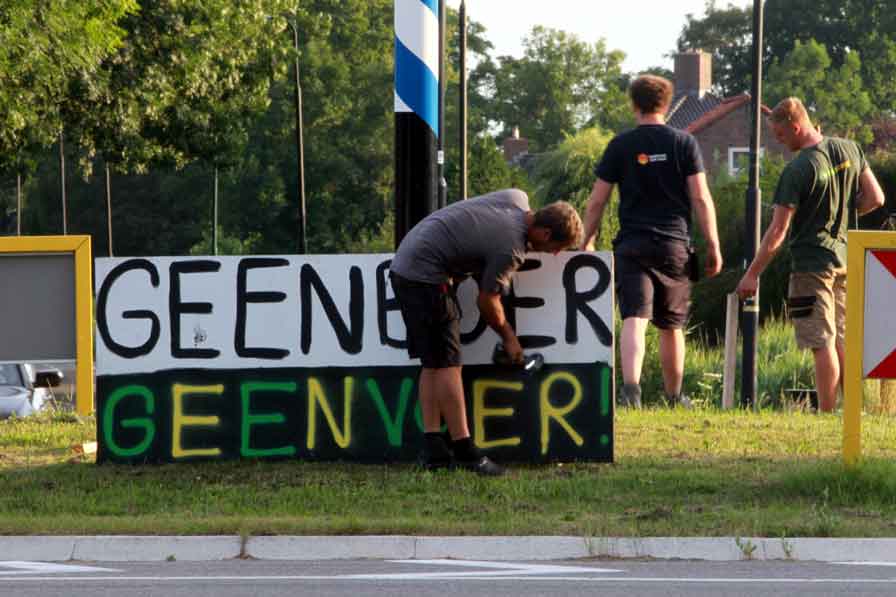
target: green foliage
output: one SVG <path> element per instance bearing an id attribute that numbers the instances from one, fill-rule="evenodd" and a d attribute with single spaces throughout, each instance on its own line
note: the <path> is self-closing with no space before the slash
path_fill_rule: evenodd
<path id="1" fill-rule="evenodd" d="M 247 239 L 241 239 L 231 236 L 225 235 L 219 225 L 218 230 L 217 247 L 219 255 L 255 255 L 260 252 L 257 248 L 261 243 L 261 237 L 256 233 L 251 234 Z M 203 230 L 201 241 L 194 245 L 189 251 L 190 255 L 201 256 L 210 255 L 214 255 L 214 246 L 212 237 L 210 230 Z"/>
<path id="2" fill-rule="evenodd" d="M 270 19 L 270 15 L 279 15 L 290 6 L 288 0 L 248 0 L 235 6 L 231 0 L 142 1 L 140 11 L 121 20 L 120 25 L 127 35 L 120 49 L 105 61 L 96 76 L 86 72 L 72 84 L 74 101 L 66 104 L 64 114 L 70 135 L 77 138 L 83 150 L 82 166 L 89 172 L 92 158 L 98 153 L 121 173 L 145 172 L 151 163 L 168 163 L 181 167 L 199 158 L 223 166 L 232 162 L 246 144 L 248 124 L 267 108 L 273 57 L 285 55 L 287 46 L 273 41 L 282 36 L 287 24 L 283 18 Z"/>
<path id="3" fill-rule="evenodd" d="M 862 58 L 862 85 L 853 89 L 868 92 L 873 100 L 876 113 L 891 113 L 896 107 L 892 102 L 894 97 L 891 76 L 894 64 L 893 43 L 896 30 L 896 13 L 888 0 L 768 0 L 766 4 L 766 37 L 770 58 L 780 58 L 790 52 L 795 41 L 807 42 L 812 39 L 825 46 L 830 54 L 835 69 L 840 67 L 849 53 L 857 52 Z"/>
<path id="4" fill-rule="evenodd" d="M 534 175 L 538 205 L 544 205 L 553 201 L 568 201 L 574 205 L 580 214 L 584 214 L 594 182 L 594 166 L 598 163 L 613 135 L 596 128 L 586 128 L 574 135 L 569 136 L 554 150 L 539 156 Z M 597 249 L 602 251 L 611 250 L 611 243 L 619 231 L 618 194 L 615 190 L 607 205 L 598 235 Z"/>
<path id="5" fill-rule="evenodd" d="M 0 7 L 0 167 L 21 171 L 21 161 L 37 148 L 51 142 L 60 131 L 62 124 L 60 109 L 72 99 L 69 87 L 73 79 L 82 76 L 96 76 L 100 64 L 120 46 L 125 32 L 117 25 L 121 18 L 137 9 L 135 0 L 84 0 L 76 2 L 61 2 L 26 0 L 5 0 Z"/>
<path id="6" fill-rule="evenodd" d="M 796 96 L 803 100 L 815 122 L 820 124 L 825 133 L 854 139 L 861 143 L 869 143 L 873 138 L 869 120 L 873 108 L 869 94 L 862 88 L 861 69 L 861 60 L 856 52 L 846 52 L 840 67 L 832 67 L 832 62 L 825 47 L 812 39 L 804 43 L 796 41 L 791 52 L 782 58 L 774 60 L 768 72 L 766 87 L 767 98 L 772 105 L 789 96 Z"/>
<path id="7" fill-rule="evenodd" d="M 117 255 L 187 254 L 211 228 L 212 166 L 218 164 L 221 174 L 220 229 L 242 244 L 233 251 L 251 250 L 258 253 L 295 253 L 298 206 L 298 181 L 293 70 L 293 35 L 279 9 L 285 0 L 253 0 L 234 7 L 232 2 L 201 3 L 195 2 L 148 3 L 143 12 L 125 21 L 129 39 L 104 71 L 109 81 L 85 79 L 85 95 L 99 100 L 95 111 L 72 106 L 70 133 L 84 144 L 67 143 L 68 161 L 79 158 L 89 162 L 84 180 L 69 179 L 69 229 L 105 239 L 104 185 L 90 173 L 103 162 L 89 159 L 93 150 L 113 161 L 113 223 Z M 392 54 L 394 41 L 391 0 L 320 0 L 302 3 L 296 17 L 300 36 L 305 134 L 305 173 L 309 251 L 339 253 L 364 234 L 375 235 L 383 223 L 392 196 L 393 154 Z M 26 233 L 60 232 L 58 157 L 49 152 L 28 191 Z M 127 174 L 151 167 L 151 172 L 142 177 Z M 123 90 L 120 98 L 107 96 L 118 85 Z"/>
<path id="8" fill-rule="evenodd" d="M 703 279 L 693 287 L 691 322 L 695 332 L 711 343 L 718 342 L 724 332 L 725 317 L 724 308 L 726 295 L 733 292 L 743 272 L 743 266 L 746 256 L 744 247 L 745 231 L 744 215 L 748 183 L 746 170 L 734 179 L 724 172 L 711 182 L 711 191 L 716 209 L 720 246 L 723 257 L 723 272 L 715 278 Z M 789 252 L 786 244 L 762 276 L 760 291 L 761 318 L 781 315 L 786 295 L 790 264 Z M 772 156 L 762 160 L 760 182 L 762 202 L 761 213 L 762 218 L 761 233 L 767 227 L 773 212 L 772 200 L 777 182 L 786 163 L 780 157 Z M 697 235 L 697 244 L 699 255 L 704 256 L 705 241 Z"/>
<path id="9" fill-rule="evenodd" d="M 868 157 L 869 165 L 880 183 L 884 192 L 886 201 L 885 206 L 859 219 L 859 229 L 885 229 L 894 230 L 890 214 L 896 214 L 896 153 L 888 152 L 879 152 Z"/>
<path id="10" fill-rule="evenodd" d="M 490 137 L 480 136 L 473 139 L 470 146 L 468 181 L 470 197 L 477 196 L 505 188 L 518 188 L 531 194 L 531 188 L 525 172 L 518 167 L 513 167 L 507 164 L 502 153 Z M 456 167 L 449 174 L 453 172 L 456 176 Z"/>
<path id="11" fill-rule="evenodd" d="M 505 56 L 499 57 L 497 66 L 489 60 L 478 65 L 471 79 L 477 83 L 475 103 L 484 106 L 489 118 L 502 128 L 501 138 L 506 137 L 515 126 L 520 126 L 524 135 L 530 140 L 534 152 L 546 151 L 562 141 L 565 135 L 573 135 L 589 122 L 605 125 L 614 125 L 619 123 L 621 106 L 628 108 L 619 82 L 622 78 L 621 65 L 625 55 L 619 51 L 609 51 L 603 40 L 590 44 L 562 31 L 536 26 L 524 40 L 524 56 L 520 58 Z"/>
<path id="12" fill-rule="evenodd" d="M 545 201 L 563 199 L 574 203 L 579 208 L 583 209 L 595 180 L 594 167 L 599 161 L 612 136 L 596 128 L 589 128 L 568 137 L 554 150 L 546 153 L 540 157 L 535 174 L 538 197 Z"/>
<path id="13" fill-rule="evenodd" d="M 574 135 L 569 136 L 554 150 L 540 156 L 534 176 L 537 200 L 541 205 L 558 200 L 569 201 L 583 214 L 595 180 L 594 170 L 613 135 L 596 128 L 587 128 Z M 618 231 L 618 202 L 617 193 L 614 194 L 606 208 L 599 236 L 599 249 L 604 250 L 610 249 L 610 244 Z"/>
<path id="14" fill-rule="evenodd" d="M 873 115 L 892 115 L 896 108 L 896 94 L 891 79 L 896 60 L 896 15 L 889 0 L 767 0 L 765 4 L 765 68 L 783 60 L 793 51 L 795 42 L 805 46 L 813 41 L 825 47 L 831 62 L 830 87 L 827 91 L 842 98 L 833 103 L 844 104 L 850 93 L 867 94 Z M 750 89 L 752 66 L 752 7 L 721 6 L 714 0 L 709 0 L 706 7 L 706 15 L 700 18 L 690 16 L 678 40 L 678 50 L 704 49 L 714 55 L 714 78 L 723 95 L 733 95 Z M 853 53 L 863 57 L 857 73 L 859 84 L 853 84 L 857 63 L 850 57 Z M 861 104 L 855 112 L 860 119 L 868 112 Z M 835 121 L 826 119 L 826 128 Z M 861 96 L 857 99 L 863 105 L 866 100 Z M 795 70 L 794 77 L 799 78 L 802 74 Z M 794 91 L 783 95 L 799 95 Z M 838 73 L 845 64 L 847 70 Z"/>
<path id="15" fill-rule="evenodd" d="M 760 356 L 760 362 L 757 368 L 757 394 L 759 404 L 765 407 L 782 408 L 787 400 L 783 390 L 795 388 L 814 388 L 814 364 L 811 353 L 797 348 L 791 322 L 774 317 L 767 320 L 760 330 L 757 351 Z M 721 407 L 722 374 L 724 370 L 724 356 L 723 347 L 706 344 L 692 331 L 688 332 L 683 387 L 684 393 L 694 399 L 699 406 Z M 645 404 L 660 405 L 664 403 L 662 370 L 659 359 L 658 336 L 654 327 L 648 328 L 646 351 L 641 383 Z M 739 354 L 736 389 L 739 393 L 742 359 Z M 621 371 L 617 371 L 617 388 L 621 381 Z M 715 307 L 724 311 L 724 301 Z"/>

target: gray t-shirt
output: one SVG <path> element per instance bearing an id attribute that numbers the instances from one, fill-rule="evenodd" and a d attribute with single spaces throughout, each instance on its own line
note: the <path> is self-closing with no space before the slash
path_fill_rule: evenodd
<path id="1" fill-rule="evenodd" d="M 390 267 L 391 271 L 408 280 L 433 284 L 443 284 L 453 277 L 471 275 L 476 278 L 481 291 L 506 294 L 509 290 L 512 273 L 523 263 L 527 249 L 527 227 L 525 217 L 529 209 L 528 197 L 523 191 L 507 189 L 452 204 L 429 215 L 415 226 L 401 242 Z"/>

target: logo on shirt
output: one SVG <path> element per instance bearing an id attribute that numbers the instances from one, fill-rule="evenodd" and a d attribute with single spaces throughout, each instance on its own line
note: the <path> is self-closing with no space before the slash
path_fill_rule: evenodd
<path id="1" fill-rule="evenodd" d="M 852 167 L 851 161 L 848 160 L 832 168 L 821 171 L 820 176 L 821 180 L 826 181 L 827 179 L 835 176 L 839 173 L 847 170 Z"/>
<path id="2" fill-rule="evenodd" d="M 668 161 L 668 154 L 656 154 L 650 155 L 642 153 L 637 156 L 637 160 L 640 165 L 645 166 L 651 163 L 665 162 Z"/>

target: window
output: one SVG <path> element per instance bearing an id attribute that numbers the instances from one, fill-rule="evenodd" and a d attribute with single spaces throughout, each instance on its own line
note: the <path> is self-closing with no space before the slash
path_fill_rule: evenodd
<path id="1" fill-rule="evenodd" d="M 750 151 L 750 147 L 729 147 L 728 152 L 728 171 L 731 176 L 735 177 L 749 167 Z M 765 153 L 765 148 L 760 148 L 759 153 L 760 159 L 764 157 Z"/>
<path id="2" fill-rule="evenodd" d="M 19 371 L 18 366 L 10 364 L 0 364 L 0 385 L 20 386 L 24 387 L 24 381 L 23 381 Z"/>

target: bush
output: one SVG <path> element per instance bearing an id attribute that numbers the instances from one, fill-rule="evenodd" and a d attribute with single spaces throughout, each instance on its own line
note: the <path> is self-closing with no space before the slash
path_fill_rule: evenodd
<path id="1" fill-rule="evenodd" d="M 584 217 L 586 205 L 595 181 L 594 169 L 613 135 L 596 128 L 589 128 L 567 138 L 554 150 L 539 157 L 534 175 L 536 186 L 536 195 L 539 206 L 557 200 L 569 200 Z M 610 250 L 612 241 L 618 232 L 618 195 L 615 191 L 605 210 L 597 246 L 597 250 Z"/>
<path id="2" fill-rule="evenodd" d="M 746 255 L 745 244 L 745 206 L 748 183 L 746 171 L 734 179 L 723 172 L 711 184 L 714 202 L 716 207 L 720 244 L 724 262 L 723 271 L 717 278 L 703 280 L 694 286 L 691 326 L 710 343 L 715 343 L 724 333 L 726 295 L 733 292 L 743 273 Z M 790 262 L 789 249 L 785 246 L 762 276 L 760 290 L 761 319 L 780 317 L 786 297 Z M 779 156 L 763 160 L 760 184 L 762 204 L 761 209 L 761 233 L 765 230 L 771 218 L 775 186 L 785 163 Z M 701 256 L 705 255 L 705 241 L 699 234 L 699 228 L 696 224 L 698 250 Z"/>
<path id="3" fill-rule="evenodd" d="M 858 225 L 859 229 L 894 229 L 889 215 L 896 214 L 896 154 L 889 152 L 878 152 L 868 158 L 869 164 L 880 183 L 885 194 L 886 202 L 885 207 L 859 219 Z"/>

